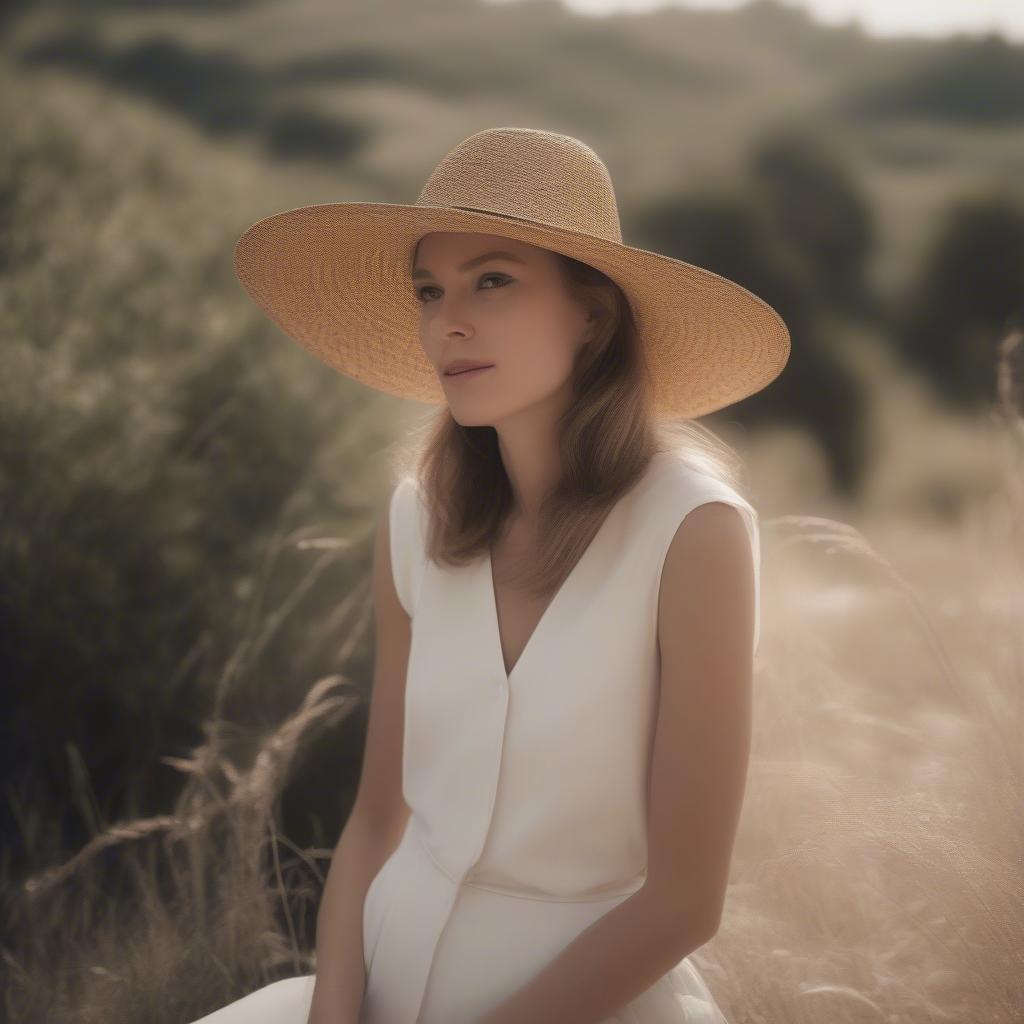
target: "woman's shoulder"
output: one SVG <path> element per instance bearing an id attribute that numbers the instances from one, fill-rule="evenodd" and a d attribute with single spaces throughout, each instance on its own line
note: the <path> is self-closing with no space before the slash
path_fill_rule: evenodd
<path id="1" fill-rule="evenodd" d="M 739 487 L 710 467 L 702 464 L 676 451 L 659 451 L 652 457 L 651 494 L 656 503 L 673 511 L 686 511 L 708 501 L 721 500 L 737 505 L 756 516 L 756 510 L 750 500 L 740 492 Z"/>
<path id="2" fill-rule="evenodd" d="M 423 486 L 417 475 L 411 471 L 403 471 L 397 475 L 393 484 L 390 502 L 392 513 L 406 523 L 418 522 L 422 523 L 426 509 Z"/>
<path id="3" fill-rule="evenodd" d="M 653 499 L 649 509 L 659 510 L 661 527 L 659 539 L 663 557 L 683 522 L 695 509 L 709 502 L 721 502 L 737 509 L 745 527 L 753 569 L 755 596 L 754 630 L 753 645 L 756 653 L 760 635 L 760 590 L 761 556 L 760 520 L 756 507 L 734 484 L 713 470 L 696 464 L 675 453 L 658 455 L 659 462 L 654 477 Z"/>
<path id="4" fill-rule="evenodd" d="M 408 613 L 412 615 L 419 584 L 422 578 L 425 561 L 426 527 L 425 508 L 419 483 L 415 475 L 410 473 L 402 473 L 394 483 L 389 501 L 389 524 L 391 562 L 396 586 L 401 602 Z"/>
<path id="5" fill-rule="evenodd" d="M 392 544 L 399 543 L 414 551 L 420 551 L 424 547 L 427 529 L 427 513 L 422 486 L 415 474 L 407 472 L 399 475 L 393 486 L 389 505 L 390 527 L 392 534 Z"/>

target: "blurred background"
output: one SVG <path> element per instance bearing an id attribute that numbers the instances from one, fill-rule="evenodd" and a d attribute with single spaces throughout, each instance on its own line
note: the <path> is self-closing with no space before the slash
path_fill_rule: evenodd
<path id="1" fill-rule="evenodd" d="M 732 1023 L 1018 1021 L 1024 1016 L 1024 911 L 1021 711 L 1024 674 L 1024 424 L 1021 405 L 1024 298 L 1024 17 L 1019 4 L 678 4 L 456 0 L 90 0 L 10 3 L 0 13 L 0 629 L 4 1016 L 11 1021 L 185 1022 L 274 979 L 310 970 L 319 889 L 357 784 L 372 666 L 369 570 L 374 524 L 391 485 L 391 454 L 429 409 L 356 386 L 295 346 L 254 307 L 232 275 L 231 248 L 249 223 L 282 209 L 333 201 L 412 202 L 439 158 L 473 131 L 511 124 L 575 134 L 600 153 L 615 180 L 625 241 L 714 269 L 769 301 L 790 326 L 793 356 L 780 378 L 762 393 L 701 421 L 742 452 L 763 530 L 763 633 L 757 660 L 754 751 L 723 928 L 693 958 Z"/>

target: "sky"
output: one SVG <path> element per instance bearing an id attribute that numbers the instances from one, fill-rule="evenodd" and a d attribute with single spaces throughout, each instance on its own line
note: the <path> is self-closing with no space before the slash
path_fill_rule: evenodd
<path id="1" fill-rule="evenodd" d="M 1024 0 L 786 0 L 787 4 L 810 10 L 818 20 L 828 24 L 841 25 L 857 20 L 865 32 L 885 36 L 903 35 L 946 36 L 960 32 L 978 35 L 995 30 L 1013 41 L 1024 42 Z M 597 15 L 622 11 L 640 12 L 667 5 L 724 10 L 744 6 L 749 0 L 561 0 L 566 6 L 581 13 Z"/>

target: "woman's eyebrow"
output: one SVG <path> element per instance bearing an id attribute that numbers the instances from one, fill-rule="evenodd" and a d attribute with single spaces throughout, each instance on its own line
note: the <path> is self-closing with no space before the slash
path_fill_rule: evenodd
<path id="1" fill-rule="evenodd" d="M 490 259 L 499 258 L 526 265 L 526 261 L 513 253 L 499 250 L 485 253 L 472 258 L 464 263 L 458 268 L 460 272 L 464 272 Z M 412 279 L 434 276 L 431 272 L 423 267 L 415 267 L 412 272 Z"/>

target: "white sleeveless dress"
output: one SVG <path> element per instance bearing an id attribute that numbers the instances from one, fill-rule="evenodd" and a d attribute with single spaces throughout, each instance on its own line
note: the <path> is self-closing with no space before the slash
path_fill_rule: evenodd
<path id="1" fill-rule="evenodd" d="M 460 568 L 440 567 L 424 558 L 425 511 L 411 476 L 398 482 L 390 501 L 391 556 L 398 597 L 413 621 L 404 710 L 403 789 L 411 814 L 401 841 L 368 886 L 363 912 L 366 986 L 360 1024 L 472 1024 L 535 975 L 583 930 L 639 888 L 645 878 L 647 774 L 658 708 L 657 601 L 664 558 L 682 518 L 703 502 L 721 501 L 739 508 L 749 531 L 756 592 L 754 650 L 760 636 L 760 548 L 757 512 L 736 490 L 669 453 L 658 453 L 635 486 L 617 502 L 545 611 L 510 674 L 503 666 L 490 558 Z M 685 958 L 604 1024 L 725 1024 L 724 1017 L 690 958 Z M 274 982 L 201 1019 L 201 1024 L 306 1024 L 314 975 Z"/>

